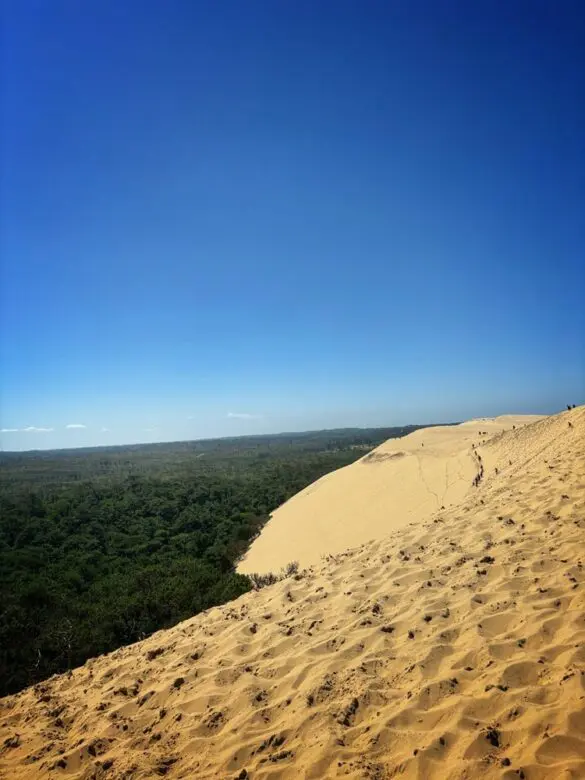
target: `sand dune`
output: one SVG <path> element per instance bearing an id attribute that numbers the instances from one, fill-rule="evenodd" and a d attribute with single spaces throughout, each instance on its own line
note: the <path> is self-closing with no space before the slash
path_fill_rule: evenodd
<path id="1" fill-rule="evenodd" d="M 585 407 L 502 433 L 497 421 L 465 424 L 476 444 L 479 430 L 488 430 L 479 451 L 485 474 L 477 488 L 465 492 L 459 504 L 445 504 L 426 521 L 419 520 L 369 544 L 332 556 L 291 578 L 200 615 L 137 644 L 87 662 L 83 667 L 0 701 L 0 776 L 4 780 L 24 778 L 132 779 L 157 777 L 266 779 L 363 778 L 554 780 L 585 777 Z M 381 473 L 392 457 L 355 466 L 367 482 L 372 467 Z M 421 433 L 426 449 L 443 447 L 443 433 Z M 376 454 L 392 455 L 397 442 L 388 442 Z M 381 477 L 374 498 L 383 503 Z M 457 457 L 445 443 L 445 460 Z"/>
<path id="2" fill-rule="evenodd" d="M 411 522 L 425 520 L 438 510 L 458 504 L 473 487 L 472 482 L 478 471 L 478 462 L 471 444 L 479 444 L 494 435 L 538 420 L 537 416 L 509 415 L 496 418 L 473 420 L 457 426 L 441 426 L 422 429 L 402 438 L 389 440 L 357 462 L 327 475 L 302 491 L 276 510 L 237 568 L 242 573 L 277 571 L 292 561 L 297 561 L 304 567 L 317 562 L 325 554 L 337 553 L 370 540 L 382 538 Z"/>

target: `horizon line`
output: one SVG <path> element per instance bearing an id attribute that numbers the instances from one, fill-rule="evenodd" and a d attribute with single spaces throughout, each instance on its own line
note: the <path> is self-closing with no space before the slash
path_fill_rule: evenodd
<path id="1" fill-rule="evenodd" d="M 330 428 L 303 429 L 294 431 L 290 430 L 252 434 L 244 434 L 210 437 L 181 439 L 153 442 L 131 442 L 119 444 L 101 444 L 72 447 L 57 447 L 48 449 L 5 450 L 0 447 L 0 455 L 18 455 L 30 453 L 72 452 L 81 450 L 116 449 L 131 447 L 152 447 L 183 443 L 251 439 L 255 439 L 272 436 L 274 437 L 292 435 L 300 435 L 312 433 L 351 431 L 381 430 L 389 428 L 405 428 L 414 427 L 418 428 L 448 426 L 459 425 L 463 420 L 449 422 L 431 423 L 410 423 L 399 425 L 362 426 L 350 426 Z"/>

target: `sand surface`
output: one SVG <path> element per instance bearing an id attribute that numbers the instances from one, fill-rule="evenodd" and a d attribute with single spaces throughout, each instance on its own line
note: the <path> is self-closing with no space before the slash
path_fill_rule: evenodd
<path id="1" fill-rule="evenodd" d="M 486 471 L 478 487 L 467 491 L 460 503 L 397 530 L 388 537 L 330 557 L 295 576 L 211 610 L 137 644 L 87 662 L 83 667 L 0 701 L 0 777 L 4 780 L 24 778 L 78 778 L 104 780 L 166 777 L 197 779 L 398 778 L 449 780 L 491 778 L 535 780 L 585 778 L 585 407 L 503 433 L 494 433 L 478 450 Z"/>
<path id="2" fill-rule="evenodd" d="M 318 562 L 323 555 L 337 553 L 371 540 L 382 538 L 411 522 L 425 520 L 438 510 L 458 504 L 473 487 L 472 481 L 478 472 L 478 462 L 472 447 L 501 432 L 539 420 L 538 416 L 509 415 L 496 418 L 474 420 L 455 426 L 443 426 L 421 429 L 405 437 L 389 440 L 357 462 L 325 476 L 296 495 L 276 510 L 236 569 L 241 573 L 278 571 L 291 561 L 298 561 L 302 567 Z"/>

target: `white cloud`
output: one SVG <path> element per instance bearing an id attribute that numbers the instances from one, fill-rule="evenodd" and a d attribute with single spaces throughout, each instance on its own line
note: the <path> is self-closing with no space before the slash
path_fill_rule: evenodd
<path id="1" fill-rule="evenodd" d="M 0 429 L 0 433 L 10 433 L 19 432 L 19 429 L 7 428 L 2 428 L 4 429 Z"/>
<path id="2" fill-rule="evenodd" d="M 65 425 L 66 429 L 85 429 L 87 426 L 83 424 L 69 424 Z"/>
<path id="3" fill-rule="evenodd" d="M 29 426 L 23 429 L 22 428 L 22 432 L 37 433 L 41 433 L 50 432 L 54 431 L 54 428 L 38 427 L 33 426 Z"/>
<path id="4" fill-rule="evenodd" d="M 110 429 L 106 428 L 107 427 L 102 427 L 101 430 L 101 432 L 110 432 Z"/>
<path id="5" fill-rule="evenodd" d="M 240 413 L 228 412 L 227 416 L 228 418 L 245 419 L 243 420 L 260 419 L 261 415 L 252 414 L 248 413 Z"/>

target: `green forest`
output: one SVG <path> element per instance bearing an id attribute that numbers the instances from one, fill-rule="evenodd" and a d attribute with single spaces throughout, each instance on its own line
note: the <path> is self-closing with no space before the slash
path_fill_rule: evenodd
<path id="1" fill-rule="evenodd" d="M 78 450 L 0 454 L 0 695 L 12 693 L 45 678 L 84 663 L 87 659 L 135 641 L 208 608 L 234 598 L 251 589 L 251 579 L 235 573 L 234 566 L 275 508 L 321 475 L 351 463 L 388 438 L 405 435 L 420 426 L 396 428 L 356 429 Z"/>

